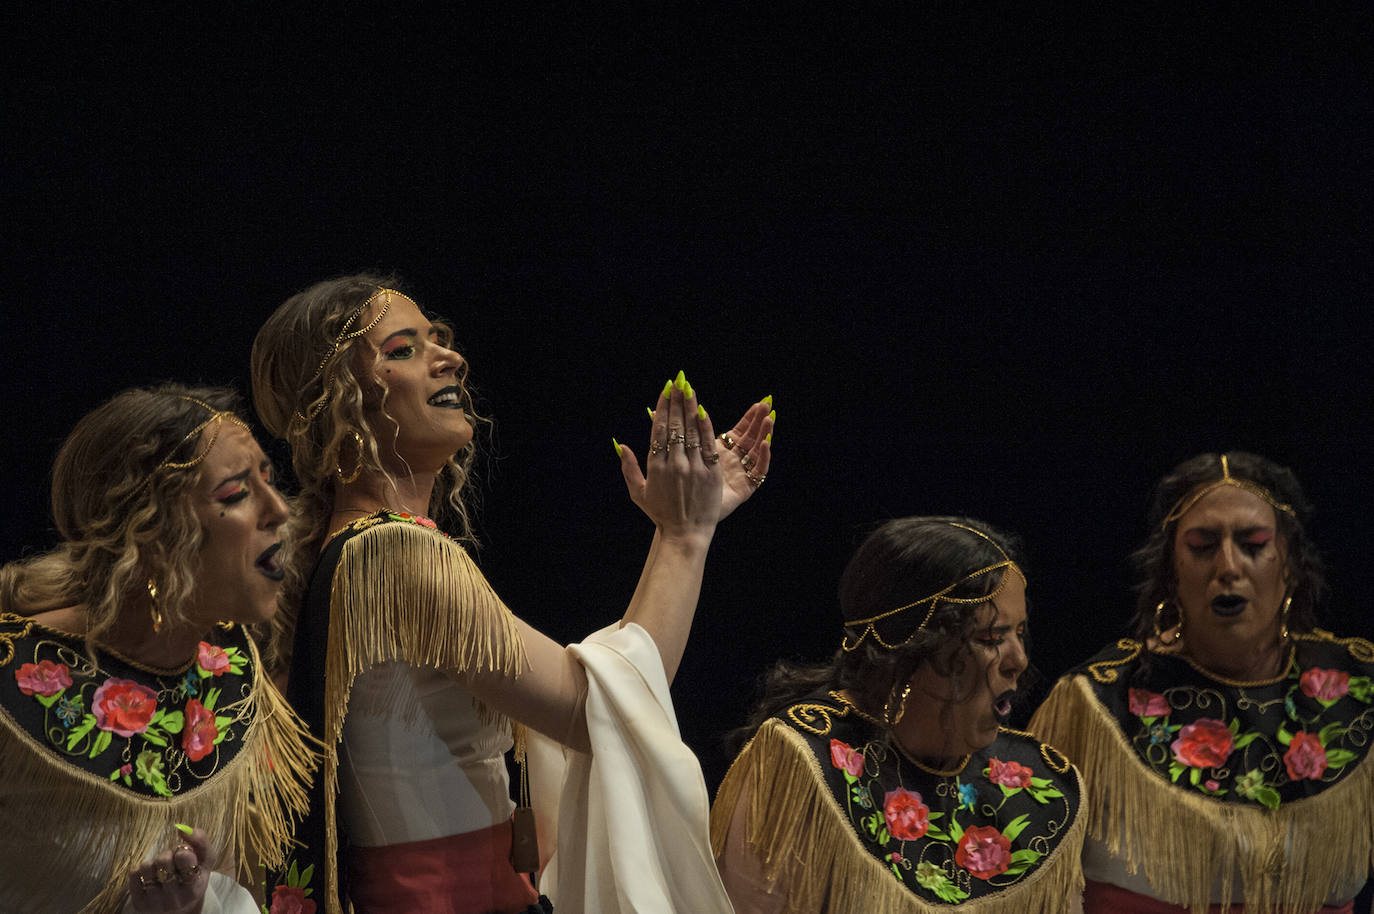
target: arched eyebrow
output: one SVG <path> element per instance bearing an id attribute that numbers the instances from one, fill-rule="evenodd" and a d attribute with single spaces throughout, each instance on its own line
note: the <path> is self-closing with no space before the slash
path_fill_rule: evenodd
<path id="1" fill-rule="evenodd" d="M 378 344 L 379 348 L 384 345 L 393 338 L 400 336 L 420 336 L 420 331 L 416 328 L 404 328 L 395 331 L 389 334 Z M 435 325 L 431 324 L 425 334 L 428 337 L 433 337 L 439 335 L 439 328 Z"/>

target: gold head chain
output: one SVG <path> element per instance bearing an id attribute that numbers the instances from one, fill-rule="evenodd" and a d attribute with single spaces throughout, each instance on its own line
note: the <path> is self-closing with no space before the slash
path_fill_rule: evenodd
<path id="1" fill-rule="evenodd" d="M 1161 529 L 1165 529 L 1172 523 L 1176 521 L 1203 497 L 1220 487 L 1231 486 L 1250 492 L 1270 504 L 1276 511 L 1295 517 L 1295 511 L 1290 505 L 1280 502 L 1263 486 L 1247 480 L 1235 478 L 1230 474 L 1227 454 L 1220 454 L 1221 478 L 1200 485 L 1182 497 L 1166 515 L 1161 525 Z"/>
<path id="2" fill-rule="evenodd" d="M 323 374 L 327 364 L 344 342 L 364 335 L 378 325 L 386 314 L 390 306 L 390 294 L 410 299 L 405 294 L 396 290 L 378 286 L 376 291 L 358 308 L 345 321 L 338 335 L 320 363 L 315 373 L 302 386 L 302 391 L 309 389 Z M 294 418 L 301 429 L 308 426 L 328 402 L 332 389 L 332 382 L 328 382 L 315 406 L 310 409 L 308 415 L 298 410 L 294 412 Z M 383 294 L 389 295 L 375 318 L 366 325 L 351 331 L 347 329 L 364 314 L 373 301 Z"/>
<path id="3" fill-rule="evenodd" d="M 905 646 L 927 625 L 941 602 L 959 605 L 977 605 L 990 602 L 996 598 L 1008 584 L 1006 574 L 989 594 L 974 597 L 962 598 L 946 596 L 952 591 L 971 580 L 1004 569 L 1011 569 L 1025 584 L 1025 576 L 1019 567 L 991 537 L 976 528 L 954 522 L 946 522 L 951 526 L 971 532 L 989 542 L 1002 556 L 1004 560 L 969 573 L 932 595 L 871 617 L 847 622 L 844 627 L 848 629 L 857 626 L 863 627 L 856 636 L 847 629 L 842 643 L 843 651 L 850 652 L 857 650 L 867 636 L 871 636 L 883 648 L 891 650 Z M 929 608 L 919 625 L 902 641 L 890 644 L 884 640 L 875 627 L 876 622 L 929 603 Z"/>
<path id="4" fill-rule="evenodd" d="M 232 411 L 217 410 L 209 404 L 197 398 L 183 395 L 176 395 L 179 399 L 199 405 L 212 414 L 188 433 L 172 450 L 167 457 L 154 469 L 153 474 L 165 469 L 185 469 L 199 465 L 214 446 L 225 421 L 231 421 L 252 434 L 250 427 Z M 172 456 L 184 445 L 212 425 L 214 429 L 204 447 L 192 459 L 185 461 L 172 461 Z"/>

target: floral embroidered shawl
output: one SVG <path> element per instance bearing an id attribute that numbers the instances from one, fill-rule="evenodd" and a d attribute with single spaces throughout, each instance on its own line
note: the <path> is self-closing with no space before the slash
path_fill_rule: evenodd
<path id="1" fill-rule="evenodd" d="M 150 853 L 173 845 L 172 823 L 187 823 L 206 831 L 220 860 L 279 862 L 292 834 L 292 820 L 304 812 L 306 789 L 317 759 L 308 747 L 303 727 L 261 672 L 254 643 L 239 626 L 217 627 L 183 669 L 157 670 L 103 650 L 91 658 L 82 640 L 16 615 L 0 614 L 0 751 L 7 785 L 24 784 L 20 801 L 6 804 L 7 830 L 38 825 L 55 837 L 56 851 L 6 863 L 22 870 L 32 908 L 43 909 L 43 886 L 65 891 L 93 865 L 101 866 L 87 911 L 113 910 L 125 894 L 127 873 Z"/>
<path id="2" fill-rule="evenodd" d="M 1179 656 L 1147 652 L 1142 643 L 1122 638 L 1061 680 L 1032 722 L 1032 730 L 1062 747 L 1083 770 L 1090 797 L 1090 833 L 1124 859 L 1130 872 L 1143 872 L 1166 902 L 1206 908 L 1218 883 L 1225 903 L 1244 901 L 1247 911 L 1316 910 L 1353 875 L 1368 872 L 1374 843 L 1374 766 L 1366 762 L 1374 719 L 1374 645 L 1360 638 L 1341 639 L 1321 630 L 1292 636 L 1288 661 L 1281 675 L 1269 681 L 1243 683 L 1221 680 Z"/>
<path id="3" fill-rule="evenodd" d="M 971 757 L 958 772 L 939 774 L 920 768 L 897 751 L 876 721 L 861 712 L 840 692 L 827 692 L 792 706 L 765 723 L 735 761 L 721 786 L 712 814 L 712 845 L 719 856 L 742 792 L 750 795 L 745 825 L 748 842 L 765 866 L 765 875 L 788 896 L 788 911 L 932 912 L 952 906 L 980 912 L 1068 911 L 1070 898 L 1082 890 L 1080 858 L 1084 830 L 1077 774 L 1061 754 L 1027 735 L 1003 728 L 992 745 Z"/>

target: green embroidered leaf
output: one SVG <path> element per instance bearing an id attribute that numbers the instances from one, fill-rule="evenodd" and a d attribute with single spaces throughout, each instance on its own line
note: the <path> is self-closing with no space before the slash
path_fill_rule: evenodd
<path id="1" fill-rule="evenodd" d="M 236 658 L 242 658 L 242 652 L 236 647 L 231 646 L 223 649 L 226 656 L 230 658 L 231 662 Z"/>
<path id="2" fill-rule="evenodd" d="M 1292 734 L 1288 732 L 1283 724 L 1280 724 L 1277 734 L 1277 738 L 1280 743 L 1285 746 L 1289 745 L 1293 739 Z"/>
<path id="3" fill-rule="evenodd" d="M 286 883 L 288 887 L 300 887 L 299 876 L 299 872 L 296 861 L 293 859 L 288 871 Z"/>
<path id="4" fill-rule="evenodd" d="M 1044 788 L 1050 786 L 1052 782 L 1049 778 L 1033 777 L 1030 780 L 1031 786 L 1035 788 Z"/>
<path id="5" fill-rule="evenodd" d="M 1322 728 L 1318 734 L 1318 739 L 1324 748 L 1329 741 L 1341 735 L 1345 732 L 1344 728 L 1341 722 L 1337 721 L 1333 721 Z"/>
<path id="6" fill-rule="evenodd" d="M 121 777 L 121 770 L 117 768 L 110 773 L 109 780 L 113 782 L 117 780 Z"/>
<path id="7" fill-rule="evenodd" d="M 999 787 L 1004 796 L 1008 798 L 1021 790 L 1021 788 L 1013 788 L 1003 784 L 998 784 Z"/>
<path id="8" fill-rule="evenodd" d="M 50 696 L 35 695 L 34 697 L 38 700 L 40 704 L 47 708 L 51 708 L 54 703 L 61 699 L 65 691 L 65 688 Z"/>
<path id="9" fill-rule="evenodd" d="M 1239 734 L 1239 723 L 1238 719 L 1234 718 L 1228 723 L 1228 728 L 1234 737 Z"/>
<path id="10" fill-rule="evenodd" d="M 83 716 L 82 722 L 72 730 L 68 737 L 66 749 L 70 752 L 74 749 L 75 745 L 93 729 L 96 723 L 96 717 L 92 714 L 88 713 Z"/>
<path id="11" fill-rule="evenodd" d="M 207 679 L 211 677 L 212 673 L 201 666 L 197 662 L 196 668 L 197 674 L 202 679 Z"/>
<path id="12" fill-rule="evenodd" d="M 163 780 L 158 780 L 151 785 L 156 793 L 163 796 L 170 797 L 175 796 Z"/>
<path id="13" fill-rule="evenodd" d="M 1234 742 L 1233 751 L 1245 748 L 1261 735 L 1257 732 L 1249 732 L 1237 738 Z"/>
<path id="14" fill-rule="evenodd" d="M 964 832 L 963 827 L 958 823 L 957 819 L 952 818 L 949 831 L 950 839 L 956 843 L 963 839 Z"/>
<path id="15" fill-rule="evenodd" d="M 946 841 L 952 840 L 948 834 L 938 827 L 932 826 L 928 828 L 925 836 L 931 840 Z"/>
<path id="16" fill-rule="evenodd" d="M 94 740 L 88 757 L 94 759 L 109 746 L 112 741 L 113 735 L 110 731 L 102 730 Z"/>
<path id="17" fill-rule="evenodd" d="M 928 820 L 932 822 L 944 816 L 944 812 L 933 812 L 928 815 Z"/>
<path id="18" fill-rule="evenodd" d="M 312 863 L 305 868 L 300 874 L 300 885 L 303 887 L 309 883 L 313 874 L 314 864 Z M 308 888 L 304 894 L 310 894 L 310 890 Z"/>
<path id="19" fill-rule="evenodd" d="M 158 725 L 165 715 L 166 712 L 164 708 L 158 708 L 150 719 L 148 725 L 150 728 Z"/>
<path id="20" fill-rule="evenodd" d="M 1043 852 L 1027 848 L 1018 850 L 1012 853 L 1010 860 L 1012 864 L 1023 862 L 1033 862 L 1043 856 Z"/>
<path id="21" fill-rule="evenodd" d="M 217 703 L 221 695 L 221 690 L 217 688 L 212 688 L 207 691 L 206 699 L 201 703 L 205 709 L 209 711 L 214 711 Z"/>
<path id="22" fill-rule="evenodd" d="M 132 778 L 126 774 L 121 777 L 126 786 L 132 787 Z"/>
<path id="23" fill-rule="evenodd" d="M 1250 794 L 1251 798 L 1255 800 L 1271 810 L 1278 810 L 1280 803 L 1280 796 L 1276 790 L 1268 786 L 1262 786 L 1257 788 Z"/>
<path id="24" fill-rule="evenodd" d="M 149 743 L 157 746 L 164 747 L 168 746 L 168 741 L 159 733 L 149 729 L 142 734 L 143 738 Z"/>
<path id="25" fill-rule="evenodd" d="M 1056 788 L 1051 788 L 1044 790 L 1028 790 L 1028 792 L 1039 804 L 1045 804 L 1054 799 L 1061 798 L 1065 795 Z"/>
<path id="26" fill-rule="evenodd" d="M 1364 703 L 1369 703 L 1374 696 L 1374 684 L 1369 677 L 1361 676 L 1356 676 L 1349 679 L 1349 692 L 1350 696 Z"/>
<path id="27" fill-rule="evenodd" d="M 1202 778 L 1202 771 L 1198 768 L 1191 768 L 1189 774 L 1190 783 L 1194 786 L 1198 786 L 1201 782 Z"/>
<path id="28" fill-rule="evenodd" d="M 891 842 L 891 837 L 885 825 L 879 829 L 877 836 L 877 842 L 884 847 Z"/>
<path id="29" fill-rule="evenodd" d="M 1022 814 L 1009 822 L 1002 830 L 1002 834 L 1010 841 L 1014 841 L 1019 834 L 1026 828 L 1029 823 L 1029 818 L 1027 814 Z"/>
<path id="30" fill-rule="evenodd" d="M 180 711 L 176 711 L 166 714 L 162 721 L 161 726 L 166 732 L 174 734 L 179 733 L 184 729 L 184 713 Z"/>
<path id="31" fill-rule="evenodd" d="M 843 774 L 844 780 L 849 784 L 854 785 L 858 780 L 858 778 L 847 770 L 843 770 Z"/>
<path id="32" fill-rule="evenodd" d="M 1178 761 L 1170 762 L 1169 770 L 1170 780 L 1176 784 L 1184 768 Z"/>
<path id="33" fill-rule="evenodd" d="M 1356 753 L 1350 750 L 1340 749 L 1333 749 L 1326 752 L 1327 762 L 1328 766 L 1332 768 L 1340 768 L 1353 761 L 1358 757 Z"/>

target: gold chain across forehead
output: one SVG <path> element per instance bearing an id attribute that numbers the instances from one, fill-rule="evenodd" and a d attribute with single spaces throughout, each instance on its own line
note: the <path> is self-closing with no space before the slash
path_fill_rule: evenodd
<path id="1" fill-rule="evenodd" d="M 1264 487 L 1256 483 L 1231 476 L 1229 469 L 1228 455 L 1220 454 L 1221 478 L 1208 483 L 1204 483 L 1182 497 L 1166 515 L 1161 525 L 1161 530 L 1165 529 L 1172 523 L 1178 520 L 1203 497 L 1220 487 L 1229 486 L 1241 489 L 1251 493 L 1268 503 L 1277 511 L 1295 518 L 1295 511 L 1290 505 L 1280 502 Z"/>
<path id="2" fill-rule="evenodd" d="M 1004 557 L 1001 561 L 969 573 L 936 593 L 921 599 L 874 616 L 845 623 L 846 629 L 856 626 L 864 626 L 857 636 L 846 630 L 842 644 L 843 651 L 850 652 L 858 649 L 865 639 L 871 635 L 875 642 L 888 651 L 907 645 L 928 624 L 941 602 L 958 605 L 979 605 L 993 601 L 1007 586 L 1008 580 L 1006 574 L 989 594 L 974 597 L 962 598 L 946 596 L 952 591 L 971 580 L 1003 569 L 1011 569 L 1025 584 L 1025 576 L 1019 567 L 991 537 L 976 528 L 955 522 L 945 522 L 952 526 L 971 532 L 989 542 Z M 902 641 L 890 644 L 883 640 L 874 623 L 928 603 L 929 608 L 919 625 Z"/>
<path id="3" fill-rule="evenodd" d="M 215 444 L 225 421 L 233 422 L 252 434 L 250 427 L 232 411 L 217 410 L 209 404 L 197 398 L 178 394 L 176 398 L 201 406 L 212 415 L 196 426 L 175 446 L 164 460 L 154 469 L 153 474 L 165 469 L 187 469 L 197 465 L 203 461 Z M 204 447 L 192 459 L 185 461 L 173 461 L 172 457 L 184 445 L 213 425 L 214 429 Z"/>
<path id="4" fill-rule="evenodd" d="M 376 291 L 358 308 L 345 321 L 338 335 L 320 363 L 316 371 L 302 387 L 302 391 L 306 390 L 322 376 L 329 361 L 333 357 L 344 342 L 364 335 L 376 327 L 385 316 L 391 304 L 389 296 L 394 295 L 410 299 L 403 292 L 379 286 Z M 308 426 L 325 406 L 332 391 L 332 383 L 327 383 L 318 402 L 307 415 L 298 410 L 294 414 L 295 419 L 301 427 Z M 373 320 L 358 329 L 350 331 L 349 326 L 360 319 L 372 302 L 384 294 L 388 295 L 379 312 Z"/>

